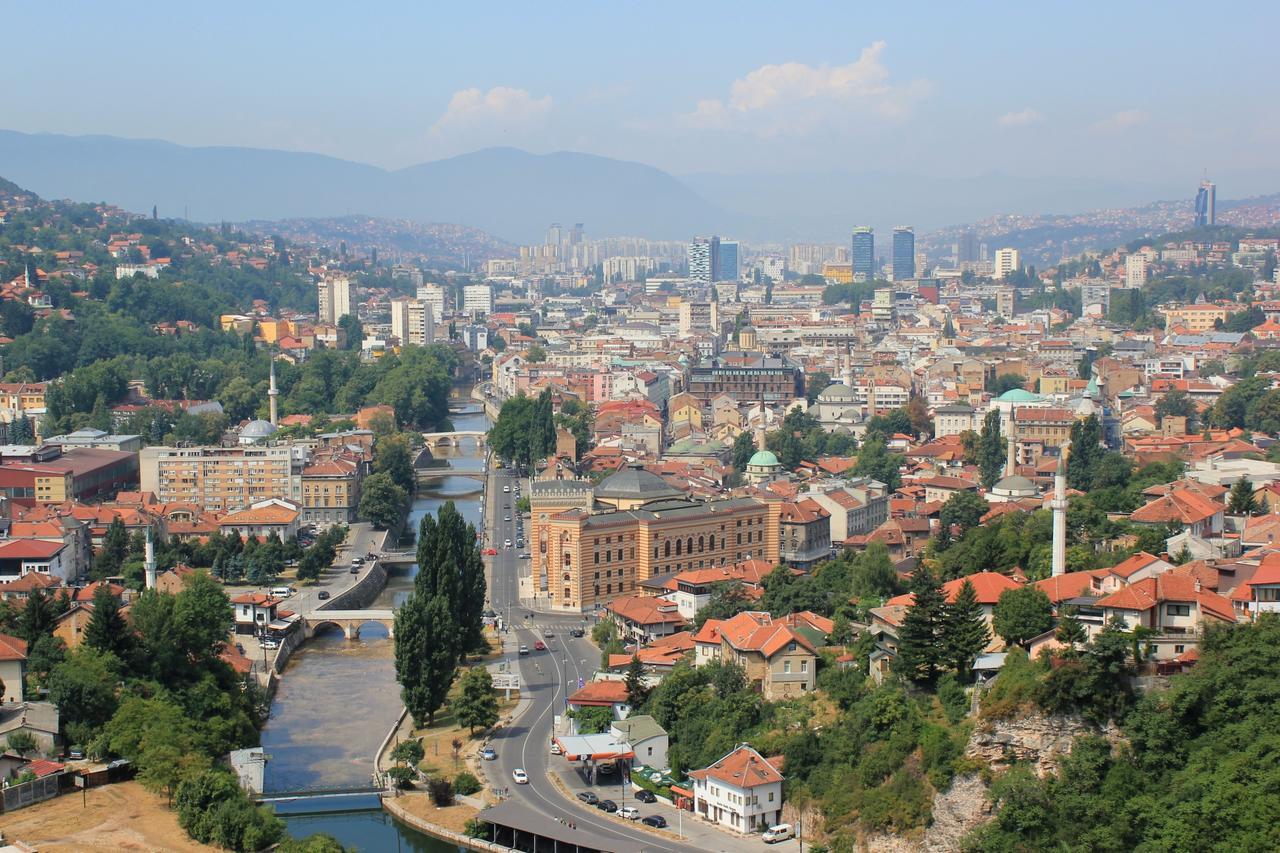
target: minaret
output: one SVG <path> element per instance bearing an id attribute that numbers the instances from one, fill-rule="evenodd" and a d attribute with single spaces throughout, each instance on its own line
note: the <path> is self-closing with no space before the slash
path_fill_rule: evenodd
<path id="1" fill-rule="evenodd" d="M 156 588 L 157 584 L 157 569 L 151 529 L 148 527 L 146 534 L 144 560 L 145 588 L 152 590 Z"/>
<path id="2" fill-rule="evenodd" d="M 1050 505 L 1053 513 L 1051 574 L 1055 577 L 1066 574 L 1066 514 L 1068 505 L 1066 497 L 1066 471 L 1069 448 L 1064 447 L 1055 475 L 1054 488 L 1054 495 Z"/>
<path id="3" fill-rule="evenodd" d="M 1004 476 L 1009 477 L 1013 476 L 1016 471 L 1016 439 L 1012 432 L 1009 433 L 1007 445 L 1007 458 Z"/>
<path id="4" fill-rule="evenodd" d="M 273 355 L 270 364 L 270 382 L 268 394 L 269 398 L 269 421 L 274 426 L 278 426 L 278 402 L 277 400 L 279 392 L 277 387 L 274 366 L 275 359 Z"/>

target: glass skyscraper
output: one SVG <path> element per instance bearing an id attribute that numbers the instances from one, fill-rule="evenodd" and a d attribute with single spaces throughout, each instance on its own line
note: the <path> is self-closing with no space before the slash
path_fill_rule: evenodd
<path id="1" fill-rule="evenodd" d="M 874 279 L 875 275 L 874 232 L 872 228 L 868 226 L 854 227 L 852 234 L 851 256 L 853 277 L 855 281 L 868 281 Z"/>
<path id="2" fill-rule="evenodd" d="M 719 254 L 715 277 L 715 281 L 737 281 L 740 275 L 739 256 L 739 244 L 735 241 L 721 241 L 719 245 Z"/>
<path id="3" fill-rule="evenodd" d="M 688 278 L 690 282 L 711 283 L 719 271 L 720 259 L 720 243 L 719 238 L 714 236 L 710 238 L 698 237 L 688 246 Z"/>
<path id="4" fill-rule="evenodd" d="M 1195 225 L 1199 227 L 1210 226 L 1216 224 L 1216 186 L 1211 182 L 1206 180 L 1200 184 L 1195 201 Z"/>
<path id="5" fill-rule="evenodd" d="M 893 229 L 892 262 L 893 279 L 895 282 L 914 279 L 916 275 L 914 230 L 907 226 L 898 226 Z"/>

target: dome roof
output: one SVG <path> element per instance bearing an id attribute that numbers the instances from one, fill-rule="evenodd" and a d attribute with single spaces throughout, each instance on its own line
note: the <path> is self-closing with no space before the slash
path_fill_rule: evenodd
<path id="1" fill-rule="evenodd" d="M 1003 494 L 1024 495 L 1033 496 L 1038 494 L 1038 490 L 1035 484 L 1029 479 L 1023 476 L 1014 474 L 1002 478 L 993 486 L 993 491 Z"/>
<path id="2" fill-rule="evenodd" d="M 833 383 L 823 390 L 819 396 L 819 400 L 853 399 L 855 396 L 854 392 L 848 386 L 841 383 Z"/>
<path id="3" fill-rule="evenodd" d="M 1043 398 L 1039 395 L 1021 388 L 1014 388 L 1007 391 L 998 398 L 998 401 L 1003 402 L 1021 403 L 1040 402 Z"/>
<path id="4" fill-rule="evenodd" d="M 671 486 L 660 477 L 638 467 L 628 467 L 606 478 L 593 490 L 596 498 L 642 500 L 647 501 L 668 497 L 686 497 L 684 492 Z"/>
<path id="5" fill-rule="evenodd" d="M 748 467 L 776 467 L 780 466 L 779 461 L 774 453 L 768 450 L 760 450 L 753 455 L 748 462 Z"/>
<path id="6" fill-rule="evenodd" d="M 274 435 L 277 431 L 277 427 L 269 422 L 264 420 L 251 420 L 242 427 L 239 434 L 243 438 L 266 438 Z"/>

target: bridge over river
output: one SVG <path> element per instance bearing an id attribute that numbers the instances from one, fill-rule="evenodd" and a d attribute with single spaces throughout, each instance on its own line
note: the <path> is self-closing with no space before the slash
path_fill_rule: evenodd
<path id="1" fill-rule="evenodd" d="M 390 609 L 365 609 L 363 610 L 315 610 L 301 614 L 305 639 L 311 639 L 317 631 L 329 625 L 336 626 L 342 630 L 347 639 L 357 639 L 363 626 L 371 623 L 382 625 L 387 630 L 389 637 L 394 637 L 394 612 Z"/>

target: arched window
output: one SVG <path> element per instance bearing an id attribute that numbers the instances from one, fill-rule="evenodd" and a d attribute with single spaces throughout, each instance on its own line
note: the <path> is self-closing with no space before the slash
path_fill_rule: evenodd
<path id="1" fill-rule="evenodd" d="M 682 549 L 683 541 L 677 538 L 675 552 L 676 556 L 680 556 L 682 553 Z"/>
<path id="2" fill-rule="evenodd" d="M 691 535 L 687 541 L 687 553 L 690 554 L 694 553 L 694 541 Z"/>
<path id="3" fill-rule="evenodd" d="M 704 538 L 701 534 L 698 539 L 698 549 L 699 553 L 704 552 L 705 548 L 705 542 Z"/>
<path id="4" fill-rule="evenodd" d="M 664 557 L 671 557 L 671 544 L 670 539 L 664 543 Z"/>

